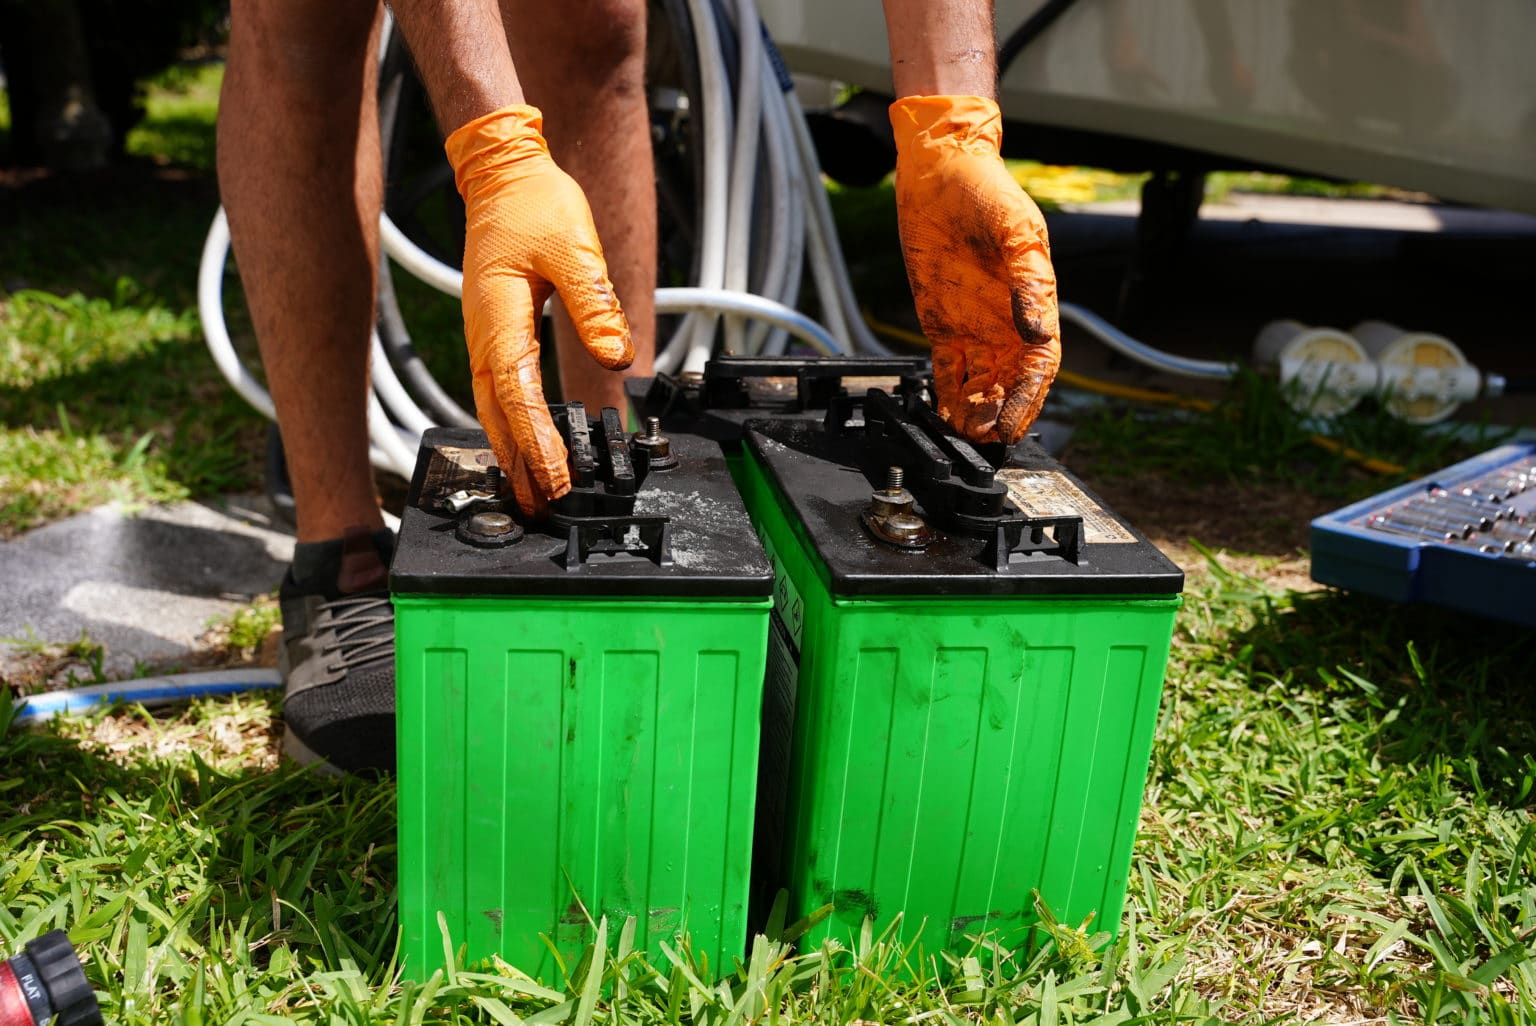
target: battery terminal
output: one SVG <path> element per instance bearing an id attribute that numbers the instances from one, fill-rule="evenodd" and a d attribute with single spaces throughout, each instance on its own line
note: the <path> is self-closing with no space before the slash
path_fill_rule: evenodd
<path id="1" fill-rule="evenodd" d="M 498 548 L 513 544 L 522 539 L 525 531 L 508 513 L 496 511 L 484 511 L 473 513 L 461 520 L 456 529 L 456 534 L 461 541 L 483 548 Z"/>
<path id="2" fill-rule="evenodd" d="M 443 504 L 451 511 L 457 513 L 463 512 L 470 509 L 474 506 L 498 502 L 500 497 L 495 493 L 487 490 L 474 490 L 462 489 L 444 497 Z"/>
<path id="3" fill-rule="evenodd" d="M 915 502 L 913 495 L 904 486 L 904 469 L 899 466 L 890 466 L 887 472 L 886 488 L 871 493 L 869 509 L 861 515 L 861 520 L 869 531 L 879 540 L 902 549 L 917 550 L 925 548 L 932 539 L 932 532 L 924 519 L 914 512 Z"/>
<path id="4" fill-rule="evenodd" d="M 649 453 L 649 469 L 660 471 L 670 470 L 678 467 L 678 458 L 672 453 L 670 440 L 660 433 L 660 419 L 654 416 L 645 418 L 646 431 L 635 433 L 632 439 L 633 445 Z"/>

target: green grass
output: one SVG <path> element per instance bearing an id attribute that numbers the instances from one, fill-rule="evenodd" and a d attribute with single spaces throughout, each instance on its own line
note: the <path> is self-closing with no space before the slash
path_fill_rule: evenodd
<path id="1" fill-rule="evenodd" d="M 1304 990 L 1372 1017 L 1394 1012 L 1409 1019 L 1458 1021 L 1513 1010 L 1523 1022 L 1536 1013 L 1536 859 L 1531 804 L 1536 730 L 1521 684 L 1528 675 L 1528 636 L 1512 628 L 1330 592 L 1282 593 L 1220 569 L 1193 589 L 1181 620 L 1140 845 L 1140 897 L 1163 930 L 1221 950 L 1213 968 L 1229 1013 L 1278 1011 Z"/>
<path id="2" fill-rule="evenodd" d="M 70 181 L 45 179 L 19 186 L 7 202 L 16 213 L 0 240 L 0 538 L 110 500 L 133 504 L 253 488 L 265 435 L 260 419 L 222 383 L 204 346 L 195 307 L 195 276 L 202 238 L 218 202 L 210 180 L 157 170 L 146 162 L 117 169 L 87 189 Z M 212 154 L 212 96 L 217 91 L 217 67 L 164 77 L 149 92 L 150 115 L 129 145 L 152 149 L 182 132 L 180 150 L 159 154 L 167 160 L 190 158 L 199 147 Z M 189 116 L 195 127 L 174 127 Z"/>
<path id="3" fill-rule="evenodd" d="M 164 165 L 178 165 L 209 173 L 214 170 L 214 135 L 209 129 L 214 123 L 223 76 L 223 65 L 218 62 L 193 65 L 174 65 L 145 83 L 145 120 L 129 132 L 125 145 L 128 154 Z"/>
<path id="4" fill-rule="evenodd" d="M 1529 699 L 1529 633 L 1498 624 L 1327 591 L 1290 592 L 1242 574 L 1214 554 L 1206 571 L 1192 574 L 1179 615 L 1122 931 L 1110 944 L 1102 923 L 1056 924 L 1043 909 L 1045 941 L 1033 952 L 988 949 L 924 962 L 894 936 L 853 935 L 802 953 L 780 941 L 758 940 L 739 965 L 709 969 L 690 957 L 684 940 L 654 966 L 633 951 L 623 923 L 610 923 L 581 962 L 540 981 L 500 963 L 466 966 L 449 955 L 425 986 L 403 981 L 397 967 L 393 784 L 317 779 L 274 762 L 272 698 L 203 702 L 157 719 L 134 709 L 0 736 L 0 789 L 19 811 L 0 817 L 0 940 L 15 944 L 55 926 L 69 928 L 84 955 L 111 1022 L 692 1023 L 1008 1023 L 1536 1022 L 1536 724 Z M 1313 445 L 1274 387 L 1245 376 L 1213 411 L 1134 419 L 1104 412 L 1079 426 L 1087 447 L 1074 465 L 1089 477 L 1122 471 L 1115 454 L 1134 448 L 1169 479 L 1261 482 L 1281 452 L 1300 485 L 1348 497 L 1381 488 L 1382 480 Z M 1381 458 L 1437 464 L 1458 455 L 1451 440 L 1363 415 L 1341 434 Z M 231 648 L 253 648 L 271 625 L 271 602 L 260 602 L 227 624 Z"/>
<path id="5" fill-rule="evenodd" d="M 4 682 L 23 694 L 45 690 L 48 686 L 70 688 L 106 683 L 108 678 L 104 668 L 105 647 L 92 639 L 84 629 L 73 641 L 57 642 L 42 638 L 28 625 L 22 637 L 0 638 L 0 644 L 9 648 L 9 654 L 20 657 L 21 661 Z"/>
<path id="6" fill-rule="evenodd" d="M 1277 382 L 1244 369 L 1209 410 L 1103 404 L 1078 418 L 1072 449 L 1100 475 L 1151 475 L 1193 483 L 1228 484 L 1236 490 L 1282 484 L 1287 488 L 1342 500 L 1360 499 L 1491 448 L 1510 437 L 1511 430 L 1474 422 L 1466 435 L 1437 431 L 1397 420 L 1370 403 L 1325 424 L 1300 417 L 1291 408 Z M 1362 460 L 1372 460 L 1402 468 L 1385 474 L 1364 469 Z M 1337 444 L 1328 449 L 1316 443 L 1319 433 Z"/>
<path id="7" fill-rule="evenodd" d="M 217 618 L 208 624 L 210 639 L 232 659 L 237 661 L 251 658 L 271 633 L 281 626 L 280 610 L 275 595 L 263 595 L 224 616 Z"/>
<path id="8" fill-rule="evenodd" d="M 0 815 L 0 940 L 13 944 L 56 926 L 71 929 L 112 1022 L 511 1022 L 693 1023 L 776 1022 L 1289 1022 L 1325 1016 L 1338 1021 L 1525 1022 L 1536 1020 L 1536 824 L 1532 817 L 1536 732 L 1529 700 L 1529 634 L 1438 612 L 1324 592 L 1281 592 L 1213 562 L 1213 571 L 1193 576 L 1176 635 L 1124 926 L 1118 941 L 1047 921 L 1048 941 L 1033 953 L 987 951 L 926 966 L 892 937 L 857 936 L 802 954 L 762 941 L 742 964 L 712 975 L 685 954 L 651 967 L 625 946 L 623 923 L 607 923 L 607 946 L 555 977 L 533 982 L 508 965 L 449 966 L 423 988 L 397 977 L 393 787 L 387 783 L 325 781 L 270 762 L 268 701 L 251 697 L 203 703 L 157 720 L 134 710 L 0 736 L 0 788 L 12 810 Z"/>

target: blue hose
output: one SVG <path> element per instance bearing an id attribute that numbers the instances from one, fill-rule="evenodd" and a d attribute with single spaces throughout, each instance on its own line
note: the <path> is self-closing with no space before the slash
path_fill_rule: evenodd
<path id="1" fill-rule="evenodd" d="M 130 703 L 148 707 L 164 706 L 196 698 L 235 694 L 251 690 L 280 687 L 283 680 L 276 669 L 251 669 L 197 672 L 108 683 L 27 696 L 19 702 L 13 721 L 17 724 L 29 724 L 43 721 L 60 714 L 77 714 L 118 703 Z"/>

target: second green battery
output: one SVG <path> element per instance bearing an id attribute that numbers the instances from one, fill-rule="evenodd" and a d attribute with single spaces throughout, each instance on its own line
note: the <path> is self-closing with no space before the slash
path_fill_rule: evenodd
<path id="1" fill-rule="evenodd" d="M 900 935 L 926 952 L 968 950 L 980 935 L 1010 947 L 1026 943 L 1039 898 L 1060 921 L 1115 931 L 1122 910 L 1182 573 L 1143 538 L 1118 521 L 1043 453 L 999 471 L 1017 500 L 1048 492 L 1055 504 L 1087 515 L 1087 541 L 1076 563 L 1036 554 L 996 569 L 972 558 L 976 547 L 939 529 L 931 551 L 896 551 L 875 540 L 859 522 L 875 486 L 860 471 L 859 438 L 835 437 L 806 422 L 772 421 L 750 424 L 738 483 L 775 571 L 775 610 L 770 630 L 758 886 L 788 888 L 790 921 L 830 903 L 835 913 L 806 939 L 854 938 L 867 917 L 882 931 L 901 917 Z"/>

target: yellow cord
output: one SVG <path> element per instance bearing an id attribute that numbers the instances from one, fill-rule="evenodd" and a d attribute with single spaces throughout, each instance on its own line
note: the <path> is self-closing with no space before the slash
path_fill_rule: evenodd
<path id="1" fill-rule="evenodd" d="M 1140 402 L 1208 412 L 1216 407 L 1210 400 L 1181 396 L 1168 392 L 1122 385 L 1063 369 L 1058 371 L 1057 380 L 1068 386 L 1093 393 Z M 1377 459 L 1320 434 L 1312 434 L 1309 439 L 1319 447 L 1339 455 L 1372 472 L 1385 475 L 1405 474 L 1406 468 L 1384 460 Z M 862 308 L 861 312 L 868 327 L 876 333 L 895 340 L 926 348 L 932 347 L 924 335 L 877 319 L 868 308 Z"/>
<path id="2" fill-rule="evenodd" d="M 1207 400 L 1197 398 L 1180 396 L 1172 393 L 1117 384 L 1063 369 L 1058 371 L 1057 380 L 1071 387 L 1099 394 L 1159 405 L 1168 405 L 1205 412 L 1212 410 L 1215 404 Z"/>
<path id="3" fill-rule="evenodd" d="M 1406 467 L 1370 456 L 1323 435 L 1314 434 L 1309 437 L 1313 443 L 1326 450 L 1340 455 L 1362 467 L 1375 473 L 1386 475 L 1396 475 L 1406 473 Z"/>
<path id="4" fill-rule="evenodd" d="M 931 343 L 921 334 L 877 319 L 868 307 L 861 307 L 861 314 L 867 326 L 876 333 L 898 341 L 904 342 L 924 348 L 931 348 Z"/>

